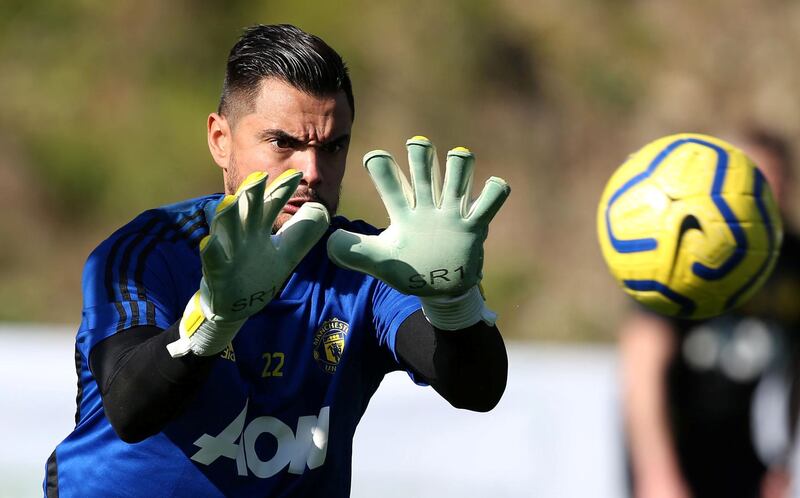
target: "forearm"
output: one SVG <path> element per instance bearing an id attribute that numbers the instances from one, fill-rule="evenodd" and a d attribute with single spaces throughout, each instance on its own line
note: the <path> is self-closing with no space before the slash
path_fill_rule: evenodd
<path id="1" fill-rule="evenodd" d="M 660 319 L 652 317 L 636 317 L 625 326 L 620 337 L 620 349 L 623 381 L 624 411 L 628 441 L 637 489 L 650 488 L 657 482 L 659 486 L 683 488 L 683 482 L 670 427 L 667 394 L 667 370 L 675 348 L 674 332 Z"/>
<path id="2" fill-rule="evenodd" d="M 395 347 L 399 358 L 419 379 L 429 384 L 443 397 L 455 407 L 484 412 L 491 410 L 499 401 L 506 387 L 508 363 L 505 345 L 497 327 L 488 325 L 481 321 L 465 329 L 453 331 L 441 330 L 431 326 L 420 310 L 405 320 L 398 330 Z"/>
<path id="3" fill-rule="evenodd" d="M 208 375 L 215 357 L 201 357 L 191 354 L 178 358 L 171 357 L 166 346 L 178 338 L 177 323 L 164 331 L 155 327 L 138 327 L 119 332 L 96 345 L 90 356 L 90 366 L 100 388 L 103 405 L 107 418 L 120 438 L 129 443 L 138 442 L 161 431 L 167 423 L 176 417 L 193 398 Z"/>

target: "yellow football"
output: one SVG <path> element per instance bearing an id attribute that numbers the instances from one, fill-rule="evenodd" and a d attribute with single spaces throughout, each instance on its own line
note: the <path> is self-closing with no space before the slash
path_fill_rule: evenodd
<path id="1" fill-rule="evenodd" d="M 642 304 L 665 315 L 696 319 L 718 315 L 743 303 L 759 289 L 771 272 L 780 250 L 783 232 L 780 215 L 768 184 L 753 162 L 738 148 L 720 139 L 705 135 L 684 133 L 657 139 L 633 154 L 616 170 L 605 187 L 597 213 L 598 236 L 603 255 L 611 273 L 626 292 Z"/>

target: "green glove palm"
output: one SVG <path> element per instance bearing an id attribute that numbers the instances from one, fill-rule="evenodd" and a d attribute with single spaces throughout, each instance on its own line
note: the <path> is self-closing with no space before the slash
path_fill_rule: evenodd
<path id="1" fill-rule="evenodd" d="M 173 357 L 185 355 L 190 351 L 202 356 L 213 355 L 223 350 L 231 341 L 247 318 L 261 310 L 276 294 L 296 266 L 325 232 L 329 224 L 329 216 L 326 209 L 319 203 L 305 203 L 275 235 L 271 234 L 274 221 L 299 184 L 303 174 L 294 170 L 287 170 L 268 186 L 266 173 L 256 172 L 247 177 L 235 194 L 226 196 L 218 206 L 210 227 L 210 235 L 201 241 L 200 247 L 203 275 L 199 289 L 187 305 L 179 327 L 180 339 L 170 344 L 167 348 Z"/>
<path id="2" fill-rule="evenodd" d="M 435 149 L 425 137 L 415 137 L 407 141 L 411 178 L 410 184 L 390 154 L 384 151 L 372 151 L 365 156 L 364 163 L 387 209 L 391 222 L 389 227 L 378 236 L 369 236 L 338 230 L 328 240 L 328 254 L 337 265 L 373 275 L 403 293 L 420 296 L 426 316 L 433 325 L 443 329 L 456 330 L 473 324 L 482 319 L 493 324 L 494 316 L 485 306 L 477 286 L 482 278 L 483 244 L 487 236 L 489 224 L 511 191 L 504 179 L 493 177 L 488 180 L 480 196 L 470 205 L 469 201 L 474 165 L 474 155 L 462 146 L 448 152 L 445 177 L 442 184 Z"/>

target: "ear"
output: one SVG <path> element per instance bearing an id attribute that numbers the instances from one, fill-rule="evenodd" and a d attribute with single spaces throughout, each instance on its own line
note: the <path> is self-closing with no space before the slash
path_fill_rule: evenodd
<path id="1" fill-rule="evenodd" d="M 207 127 L 207 137 L 209 149 L 214 160 L 223 170 L 227 170 L 230 157 L 231 141 L 231 129 L 228 120 L 223 116 L 217 113 L 212 113 L 208 116 Z"/>

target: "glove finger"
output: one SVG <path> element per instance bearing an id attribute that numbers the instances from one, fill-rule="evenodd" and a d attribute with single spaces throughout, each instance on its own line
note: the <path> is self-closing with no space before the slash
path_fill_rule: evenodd
<path id="1" fill-rule="evenodd" d="M 371 177 L 391 219 L 396 219 L 402 213 L 408 210 L 414 204 L 413 195 L 407 179 L 389 153 L 381 150 L 376 150 L 368 153 L 364 156 L 363 162 Z"/>
<path id="2" fill-rule="evenodd" d="M 302 205 L 292 218 L 282 226 L 280 230 L 272 237 L 276 248 L 292 266 L 296 265 L 320 239 L 326 231 L 331 221 L 327 210 L 321 203 L 309 202 Z"/>
<path id="3" fill-rule="evenodd" d="M 276 178 L 266 187 L 263 199 L 265 207 L 262 220 L 262 224 L 267 233 L 271 233 L 273 223 L 282 209 L 295 192 L 303 176 L 301 172 L 293 169 L 287 169 Z"/>
<path id="4" fill-rule="evenodd" d="M 472 185 L 473 172 L 475 163 L 474 154 L 464 147 L 458 147 L 449 151 L 447 155 L 446 169 L 443 187 L 442 201 L 441 205 L 443 209 L 452 209 L 458 207 L 464 212 Z"/>
<path id="5" fill-rule="evenodd" d="M 503 178 L 491 177 L 487 181 L 481 194 L 474 203 L 467 217 L 468 221 L 474 224 L 479 224 L 488 225 L 510 194 L 511 188 Z"/>
<path id="6" fill-rule="evenodd" d="M 268 175 L 264 172 L 254 172 L 247 177 L 237 190 L 237 194 L 240 198 L 239 203 L 239 215 L 242 220 L 245 234 L 258 233 L 263 211 L 263 198 Z"/>
<path id="7" fill-rule="evenodd" d="M 328 255 L 333 262 L 341 267 L 369 274 L 380 278 L 378 274 L 381 266 L 385 259 L 384 255 L 386 252 L 380 244 L 377 236 L 370 236 L 337 229 L 329 238 L 327 245 Z"/>
<path id="8" fill-rule="evenodd" d="M 439 204 L 440 196 L 440 170 L 435 148 L 427 138 L 422 136 L 415 136 L 406 142 L 411 179 L 415 200 L 414 207 L 431 207 Z"/>
<path id="9" fill-rule="evenodd" d="M 230 247 L 225 248 L 226 244 L 216 235 L 211 235 L 203 238 L 200 243 L 200 256 L 204 270 L 211 271 L 221 268 L 228 264 L 231 258 Z"/>
<path id="10" fill-rule="evenodd" d="M 242 221 L 239 214 L 239 205 L 240 197 L 233 195 L 225 195 L 218 205 L 210 227 L 210 235 L 214 236 L 219 239 L 221 244 L 225 246 L 227 251 L 234 251 L 233 242 L 237 240 L 241 240 L 242 226 Z"/>

